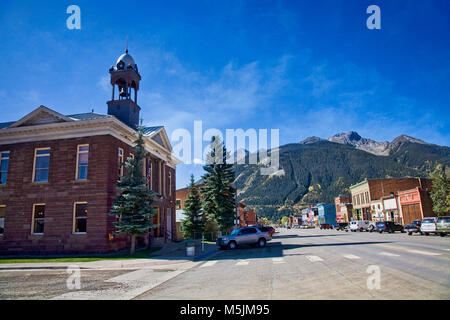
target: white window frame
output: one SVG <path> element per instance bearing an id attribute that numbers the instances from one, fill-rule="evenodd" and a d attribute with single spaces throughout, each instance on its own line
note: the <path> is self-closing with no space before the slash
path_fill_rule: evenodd
<path id="1" fill-rule="evenodd" d="M 162 165 L 161 161 L 158 161 L 159 165 L 158 172 L 159 170 L 159 178 L 158 193 L 163 194 L 162 187 Z"/>
<path id="2" fill-rule="evenodd" d="M 45 230 L 44 233 L 38 233 L 34 232 L 35 216 L 35 210 L 36 206 L 45 206 L 46 208 L 46 203 L 35 203 L 33 204 L 32 213 L 32 217 L 31 230 L 31 234 L 34 235 L 43 235 L 45 232 Z M 44 231 L 45 229 L 45 215 L 44 217 Z"/>
<path id="3" fill-rule="evenodd" d="M 87 234 L 87 221 L 88 217 L 86 215 L 86 218 L 83 217 L 82 219 L 86 219 L 86 232 L 76 232 L 76 219 L 77 221 L 76 214 L 76 210 L 77 204 L 88 204 L 88 202 L 86 201 L 77 201 L 79 202 L 74 202 L 73 209 L 73 220 L 72 233 L 75 234 Z"/>
<path id="4" fill-rule="evenodd" d="M 1 169 L 1 162 L 4 160 L 10 160 L 10 151 L 6 150 L 4 151 L 0 151 L 0 171 Z M 8 162 L 8 167 L 6 171 L 6 176 L 8 177 L 9 164 Z M 2 154 L 4 153 L 8 153 L 8 156 L 7 157 L 3 157 Z M 6 180 L 5 184 L 2 184 L 0 180 L 0 185 L 4 185 L 8 182 Z M 1 172 L 0 175 L 1 177 Z"/>
<path id="5" fill-rule="evenodd" d="M 166 181 L 166 170 L 165 166 L 166 167 L 164 163 L 162 163 L 162 189 L 163 187 L 162 191 L 162 195 L 165 197 L 167 194 L 167 193 L 166 186 L 167 188 Z"/>
<path id="6" fill-rule="evenodd" d="M 153 181 L 153 171 L 152 173 L 153 167 L 153 162 L 149 158 L 146 162 L 146 171 L 147 169 L 146 176 L 146 183 L 148 180 L 148 176 L 150 173 L 150 179 L 148 187 L 149 190 L 153 190 L 153 185 L 152 187 Z"/>
<path id="7" fill-rule="evenodd" d="M 119 168 L 119 181 L 122 176 L 123 178 L 124 172 L 122 163 L 124 163 L 124 149 L 119 147 L 117 153 L 117 159 Z"/>
<path id="8" fill-rule="evenodd" d="M 89 146 L 89 144 L 79 144 L 81 145 L 77 145 L 77 153 L 76 170 L 75 179 L 81 181 L 83 181 L 88 180 L 89 164 L 89 152 L 90 150 L 88 149 L 87 151 L 80 151 L 80 147 L 86 147 L 86 145 L 89 149 Z M 86 179 L 83 179 L 79 178 L 79 166 L 80 168 L 79 159 L 80 153 L 86 153 L 88 154 L 88 158 L 87 173 Z"/>
<path id="9" fill-rule="evenodd" d="M 47 183 L 49 182 L 50 174 L 50 166 L 51 148 L 49 147 L 44 147 L 42 148 L 35 148 L 33 165 L 32 182 L 35 183 Z M 47 156 L 47 154 L 43 155 L 37 155 L 37 152 L 40 150 L 46 150 L 48 149 L 49 151 L 48 155 L 49 157 L 49 161 L 48 174 L 47 181 L 35 181 L 36 175 L 36 163 L 37 157 L 40 157 Z"/>
<path id="10" fill-rule="evenodd" d="M 172 171 L 171 173 L 170 169 L 168 169 L 168 173 L 169 187 L 169 195 L 171 198 L 172 194 Z"/>

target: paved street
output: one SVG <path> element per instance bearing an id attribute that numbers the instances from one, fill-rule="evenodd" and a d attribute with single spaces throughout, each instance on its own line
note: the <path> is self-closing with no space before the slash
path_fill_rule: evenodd
<path id="1" fill-rule="evenodd" d="M 202 264 L 138 297 L 140 299 L 450 299 L 450 237 L 443 238 L 435 236 L 410 236 L 403 234 L 354 233 L 330 230 L 290 230 L 282 229 L 274 237 L 271 243 L 264 249 L 248 248 L 222 252 L 213 259 Z M 367 289 L 367 278 L 371 275 L 365 271 L 372 265 L 379 266 L 381 273 L 380 289 Z"/>
<path id="2" fill-rule="evenodd" d="M 352 233 L 330 230 L 292 230 L 280 229 L 266 248 L 243 248 L 221 251 L 207 261 L 193 262 L 181 257 L 164 260 L 164 258 L 126 261 L 96 262 L 81 264 L 81 290 L 68 290 L 66 284 L 68 275 L 65 269 L 55 270 L 49 269 L 9 270 L 0 269 L 0 299 L 287 299 L 450 299 L 450 237 L 426 236 L 409 236 L 405 234 Z M 369 266 L 380 267 L 380 288 L 368 289 L 367 284 Z"/>

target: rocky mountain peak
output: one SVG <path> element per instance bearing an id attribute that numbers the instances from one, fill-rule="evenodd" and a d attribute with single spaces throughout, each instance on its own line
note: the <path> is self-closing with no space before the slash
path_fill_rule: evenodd
<path id="1" fill-rule="evenodd" d="M 301 144 L 310 144 L 315 143 L 320 141 L 324 141 L 324 139 L 314 136 L 310 136 L 312 137 L 309 137 L 304 140 L 299 142 Z"/>

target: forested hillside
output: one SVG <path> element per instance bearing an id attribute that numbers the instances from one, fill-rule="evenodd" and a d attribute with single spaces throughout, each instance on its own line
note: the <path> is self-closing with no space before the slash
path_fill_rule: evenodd
<path id="1" fill-rule="evenodd" d="M 292 212 L 295 207 L 322 202 L 332 203 L 336 195 L 349 193 L 348 187 L 367 178 L 416 177 L 429 177 L 430 172 L 439 164 L 450 167 L 450 148 L 428 144 L 421 144 L 402 140 L 398 145 L 394 145 L 388 156 L 381 156 L 366 152 L 347 145 L 323 140 L 315 140 L 310 143 L 302 144 L 290 144 L 280 147 L 280 170 L 271 176 L 261 175 L 260 168 L 265 166 L 261 163 L 253 165 L 235 165 L 236 178 L 235 185 L 238 190 L 238 199 L 243 201 L 249 206 L 257 209 L 258 213 L 269 218 L 277 218 Z"/>

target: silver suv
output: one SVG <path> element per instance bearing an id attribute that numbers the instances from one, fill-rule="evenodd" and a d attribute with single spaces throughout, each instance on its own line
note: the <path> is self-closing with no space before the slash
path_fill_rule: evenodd
<path id="1" fill-rule="evenodd" d="M 245 227 L 241 228 L 238 228 L 232 231 L 230 235 L 219 237 L 216 242 L 218 246 L 222 249 L 228 248 L 230 249 L 234 249 L 238 246 L 243 245 L 249 245 L 263 247 L 267 244 L 266 243 L 272 239 L 270 232 L 262 232 L 259 228 L 255 227 Z"/>

